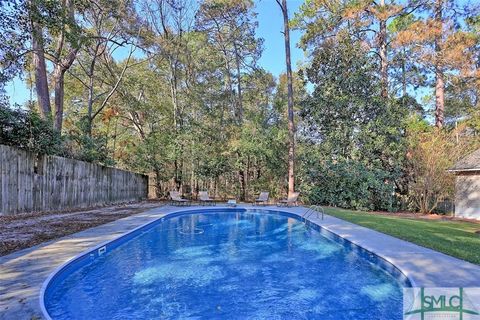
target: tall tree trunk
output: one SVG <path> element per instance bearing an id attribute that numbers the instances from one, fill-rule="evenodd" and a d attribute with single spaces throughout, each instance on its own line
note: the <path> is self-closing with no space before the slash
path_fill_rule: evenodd
<path id="1" fill-rule="evenodd" d="M 476 108 L 480 107 L 480 85 L 477 85 L 475 91 L 474 102 L 474 106 L 478 107 Z M 478 55 L 477 60 L 475 66 L 476 72 L 479 76 L 480 79 L 480 55 Z"/>
<path id="2" fill-rule="evenodd" d="M 72 65 L 77 55 L 78 49 L 76 48 L 71 51 L 65 58 L 57 62 L 55 67 L 53 76 L 54 78 L 54 86 L 55 100 L 54 98 L 55 106 L 55 128 L 61 133 L 63 122 L 64 98 L 64 76 L 66 72 Z"/>
<path id="3" fill-rule="evenodd" d="M 55 121 L 54 126 L 60 133 L 62 129 L 63 117 L 64 95 L 64 73 L 66 72 L 59 67 L 56 67 L 54 73 L 54 90 L 55 96 L 54 100 L 55 104 Z"/>
<path id="4" fill-rule="evenodd" d="M 45 59 L 43 34 L 41 25 L 33 19 L 37 19 L 33 15 L 30 19 L 32 34 L 32 48 L 33 54 L 32 63 L 34 68 L 35 82 L 35 86 L 37 98 L 41 116 L 45 119 L 51 120 L 52 117 L 49 90 L 48 85 L 46 65 Z M 30 10 L 35 14 L 36 8 L 32 1 L 30 1 Z"/>
<path id="5" fill-rule="evenodd" d="M 404 49 L 402 55 L 401 59 L 402 85 L 402 96 L 405 97 L 407 96 L 407 89 L 406 70 L 406 54 Z"/>
<path id="6" fill-rule="evenodd" d="M 383 98 L 388 98 L 388 67 L 387 44 L 387 21 L 384 19 L 380 19 L 379 26 L 379 32 L 378 36 L 379 46 L 379 50 L 381 69 L 381 94 Z M 380 5 L 383 11 L 385 8 L 385 0 L 381 0 Z"/>
<path id="7" fill-rule="evenodd" d="M 235 97 L 233 93 L 233 86 L 231 77 L 230 73 L 230 65 L 228 61 L 228 57 L 226 51 L 224 51 L 225 68 L 226 72 L 226 78 L 225 89 L 228 94 L 230 106 L 230 113 L 234 115 L 235 113 Z M 223 122 L 223 117 L 222 119 L 222 124 Z"/>
<path id="8" fill-rule="evenodd" d="M 79 48 L 79 44 L 70 50 L 68 54 L 62 59 L 62 52 L 64 48 L 65 36 L 65 31 L 66 25 L 64 25 L 57 39 L 57 43 L 55 53 L 55 66 L 53 75 L 55 96 L 54 100 L 55 110 L 55 116 L 54 127 L 61 133 L 63 121 L 64 97 L 64 74 L 71 66 L 76 58 Z M 75 18 L 75 9 L 73 0 L 63 0 L 63 7 L 71 22 L 73 22 Z"/>
<path id="9" fill-rule="evenodd" d="M 442 14 L 443 4 L 443 0 L 436 0 L 435 5 L 435 21 L 440 31 L 435 38 L 435 77 L 436 81 L 435 90 L 435 124 L 437 128 L 442 128 L 444 124 L 444 92 L 445 88 L 443 68 L 441 60 L 441 41 L 443 26 Z"/>
<path id="10" fill-rule="evenodd" d="M 246 201 L 246 182 L 245 171 L 241 169 L 239 171 L 238 169 L 239 181 L 241 190 L 240 195 L 240 201 Z"/>
<path id="11" fill-rule="evenodd" d="M 177 159 L 175 159 L 174 162 L 174 179 L 175 189 L 178 191 L 180 191 L 182 185 L 180 177 L 180 173 L 178 172 L 182 169 L 179 168 L 179 164 Z"/>
<path id="12" fill-rule="evenodd" d="M 294 173 L 295 151 L 295 136 L 294 113 L 293 109 L 294 105 L 293 90 L 293 79 L 291 65 L 290 43 L 289 24 L 287 2 L 286 0 L 282 0 L 282 4 L 277 0 L 277 2 L 282 10 L 284 26 L 284 35 L 286 59 L 287 76 L 288 96 L 288 136 L 289 140 L 288 161 L 288 194 L 291 195 L 295 190 L 295 177 Z"/>
<path id="13" fill-rule="evenodd" d="M 154 167 L 155 177 L 155 187 L 156 197 L 159 198 L 163 198 L 164 195 L 162 190 L 161 177 L 162 177 L 161 173 L 161 169 L 157 166 Z"/>
<path id="14" fill-rule="evenodd" d="M 436 65 L 435 70 L 436 81 L 435 92 L 435 101 L 436 105 L 435 110 L 435 124 L 437 128 L 442 128 L 444 124 L 444 92 L 445 88 L 444 79 L 444 75 L 441 67 Z"/>
<path id="15" fill-rule="evenodd" d="M 237 115 L 239 123 L 243 123 L 243 99 L 242 95 L 241 78 L 241 72 L 240 59 L 236 42 L 234 42 L 234 50 L 236 67 L 237 75 L 237 84 L 238 98 L 237 111 Z"/>
<path id="16" fill-rule="evenodd" d="M 178 129 L 179 111 L 178 98 L 177 71 L 176 62 L 170 57 L 169 56 L 170 76 L 170 80 L 169 78 L 170 86 L 171 98 L 173 109 L 173 121 L 175 130 Z"/>
<path id="17" fill-rule="evenodd" d="M 96 55 L 90 64 L 89 75 L 88 99 L 87 112 L 88 121 L 86 130 L 87 130 L 86 134 L 90 137 L 92 136 L 93 122 L 93 113 L 94 91 L 94 72 L 96 59 Z"/>
<path id="18" fill-rule="evenodd" d="M 93 106 L 95 98 L 94 93 L 94 77 L 97 58 L 100 56 L 99 51 L 102 43 L 99 40 L 96 44 L 93 57 L 89 67 L 88 74 L 89 79 L 88 88 L 87 116 L 88 118 L 87 129 L 86 127 L 87 132 L 86 132 L 89 137 L 92 137 L 93 129 L 93 123 L 95 116 L 93 110 Z"/>
<path id="19" fill-rule="evenodd" d="M 216 27 L 219 33 L 219 38 L 220 42 L 221 50 L 223 54 L 226 78 L 225 86 L 225 90 L 228 92 L 230 106 L 232 114 L 235 114 L 235 98 L 233 94 L 233 87 L 232 83 L 229 58 L 227 49 L 223 38 L 220 31 L 221 29 L 218 23 L 216 23 Z M 223 111 L 222 109 L 222 129 L 223 127 Z"/>

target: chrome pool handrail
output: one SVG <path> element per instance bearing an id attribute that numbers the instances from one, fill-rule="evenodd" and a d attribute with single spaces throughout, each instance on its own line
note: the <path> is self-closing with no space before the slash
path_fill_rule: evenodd
<path id="1" fill-rule="evenodd" d="M 323 207 L 316 205 L 312 205 L 306 210 L 302 216 L 302 218 L 306 223 L 307 218 L 309 218 L 312 214 L 316 214 L 317 220 L 319 217 L 319 211 L 321 214 L 321 218 L 323 221 L 324 217 L 324 211 Z"/>

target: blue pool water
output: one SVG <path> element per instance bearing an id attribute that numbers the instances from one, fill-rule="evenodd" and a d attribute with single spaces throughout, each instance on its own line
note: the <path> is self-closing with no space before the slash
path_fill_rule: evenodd
<path id="1" fill-rule="evenodd" d="M 45 293 L 45 307 L 52 319 L 303 319 L 402 319 L 402 280 L 381 268 L 360 251 L 322 235 L 316 228 L 308 227 L 293 217 L 265 211 L 226 210 L 222 212 L 208 210 L 199 213 L 179 215 L 163 219 L 117 247 L 100 256 L 92 257 L 80 266 L 61 271 L 48 286 Z"/>

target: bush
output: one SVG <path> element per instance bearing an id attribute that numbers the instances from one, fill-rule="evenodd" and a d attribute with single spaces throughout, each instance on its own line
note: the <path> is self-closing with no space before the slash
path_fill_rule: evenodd
<path id="1" fill-rule="evenodd" d="M 21 108 L 13 109 L 9 108 L 6 104 L 0 104 L 0 144 L 10 145 L 30 151 L 45 154 L 63 154 L 63 147 L 62 138 L 59 132 L 53 129 L 51 123 L 42 119 L 36 112 L 19 109 Z"/>
<path id="2" fill-rule="evenodd" d="M 385 210 L 392 211 L 396 209 L 397 203 L 397 199 L 394 190 L 394 184 L 390 173 L 379 169 L 372 169 L 359 162 L 346 160 L 337 162 L 325 162 L 310 172 L 309 177 L 311 187 L 306 190 L 307 197 L 310 203 L 315 204 L 320 204 L 358 210 Z"/>

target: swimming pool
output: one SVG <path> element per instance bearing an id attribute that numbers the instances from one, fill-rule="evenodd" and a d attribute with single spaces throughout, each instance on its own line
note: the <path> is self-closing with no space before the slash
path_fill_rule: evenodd
<path id="1" fill-rule="evenodd" d="M 402 286 L 409 286 L 408 280 L 390 263 L 313 224 L 307 226 L 291 214 L 277 211 L 237 209 L 205 209 L 171 214 L 75 259 L 63 267 L 50 278 L 44 289 L 42 300 L 46 314 L 53 319 L 263 319 L 402 319 Z"/>

